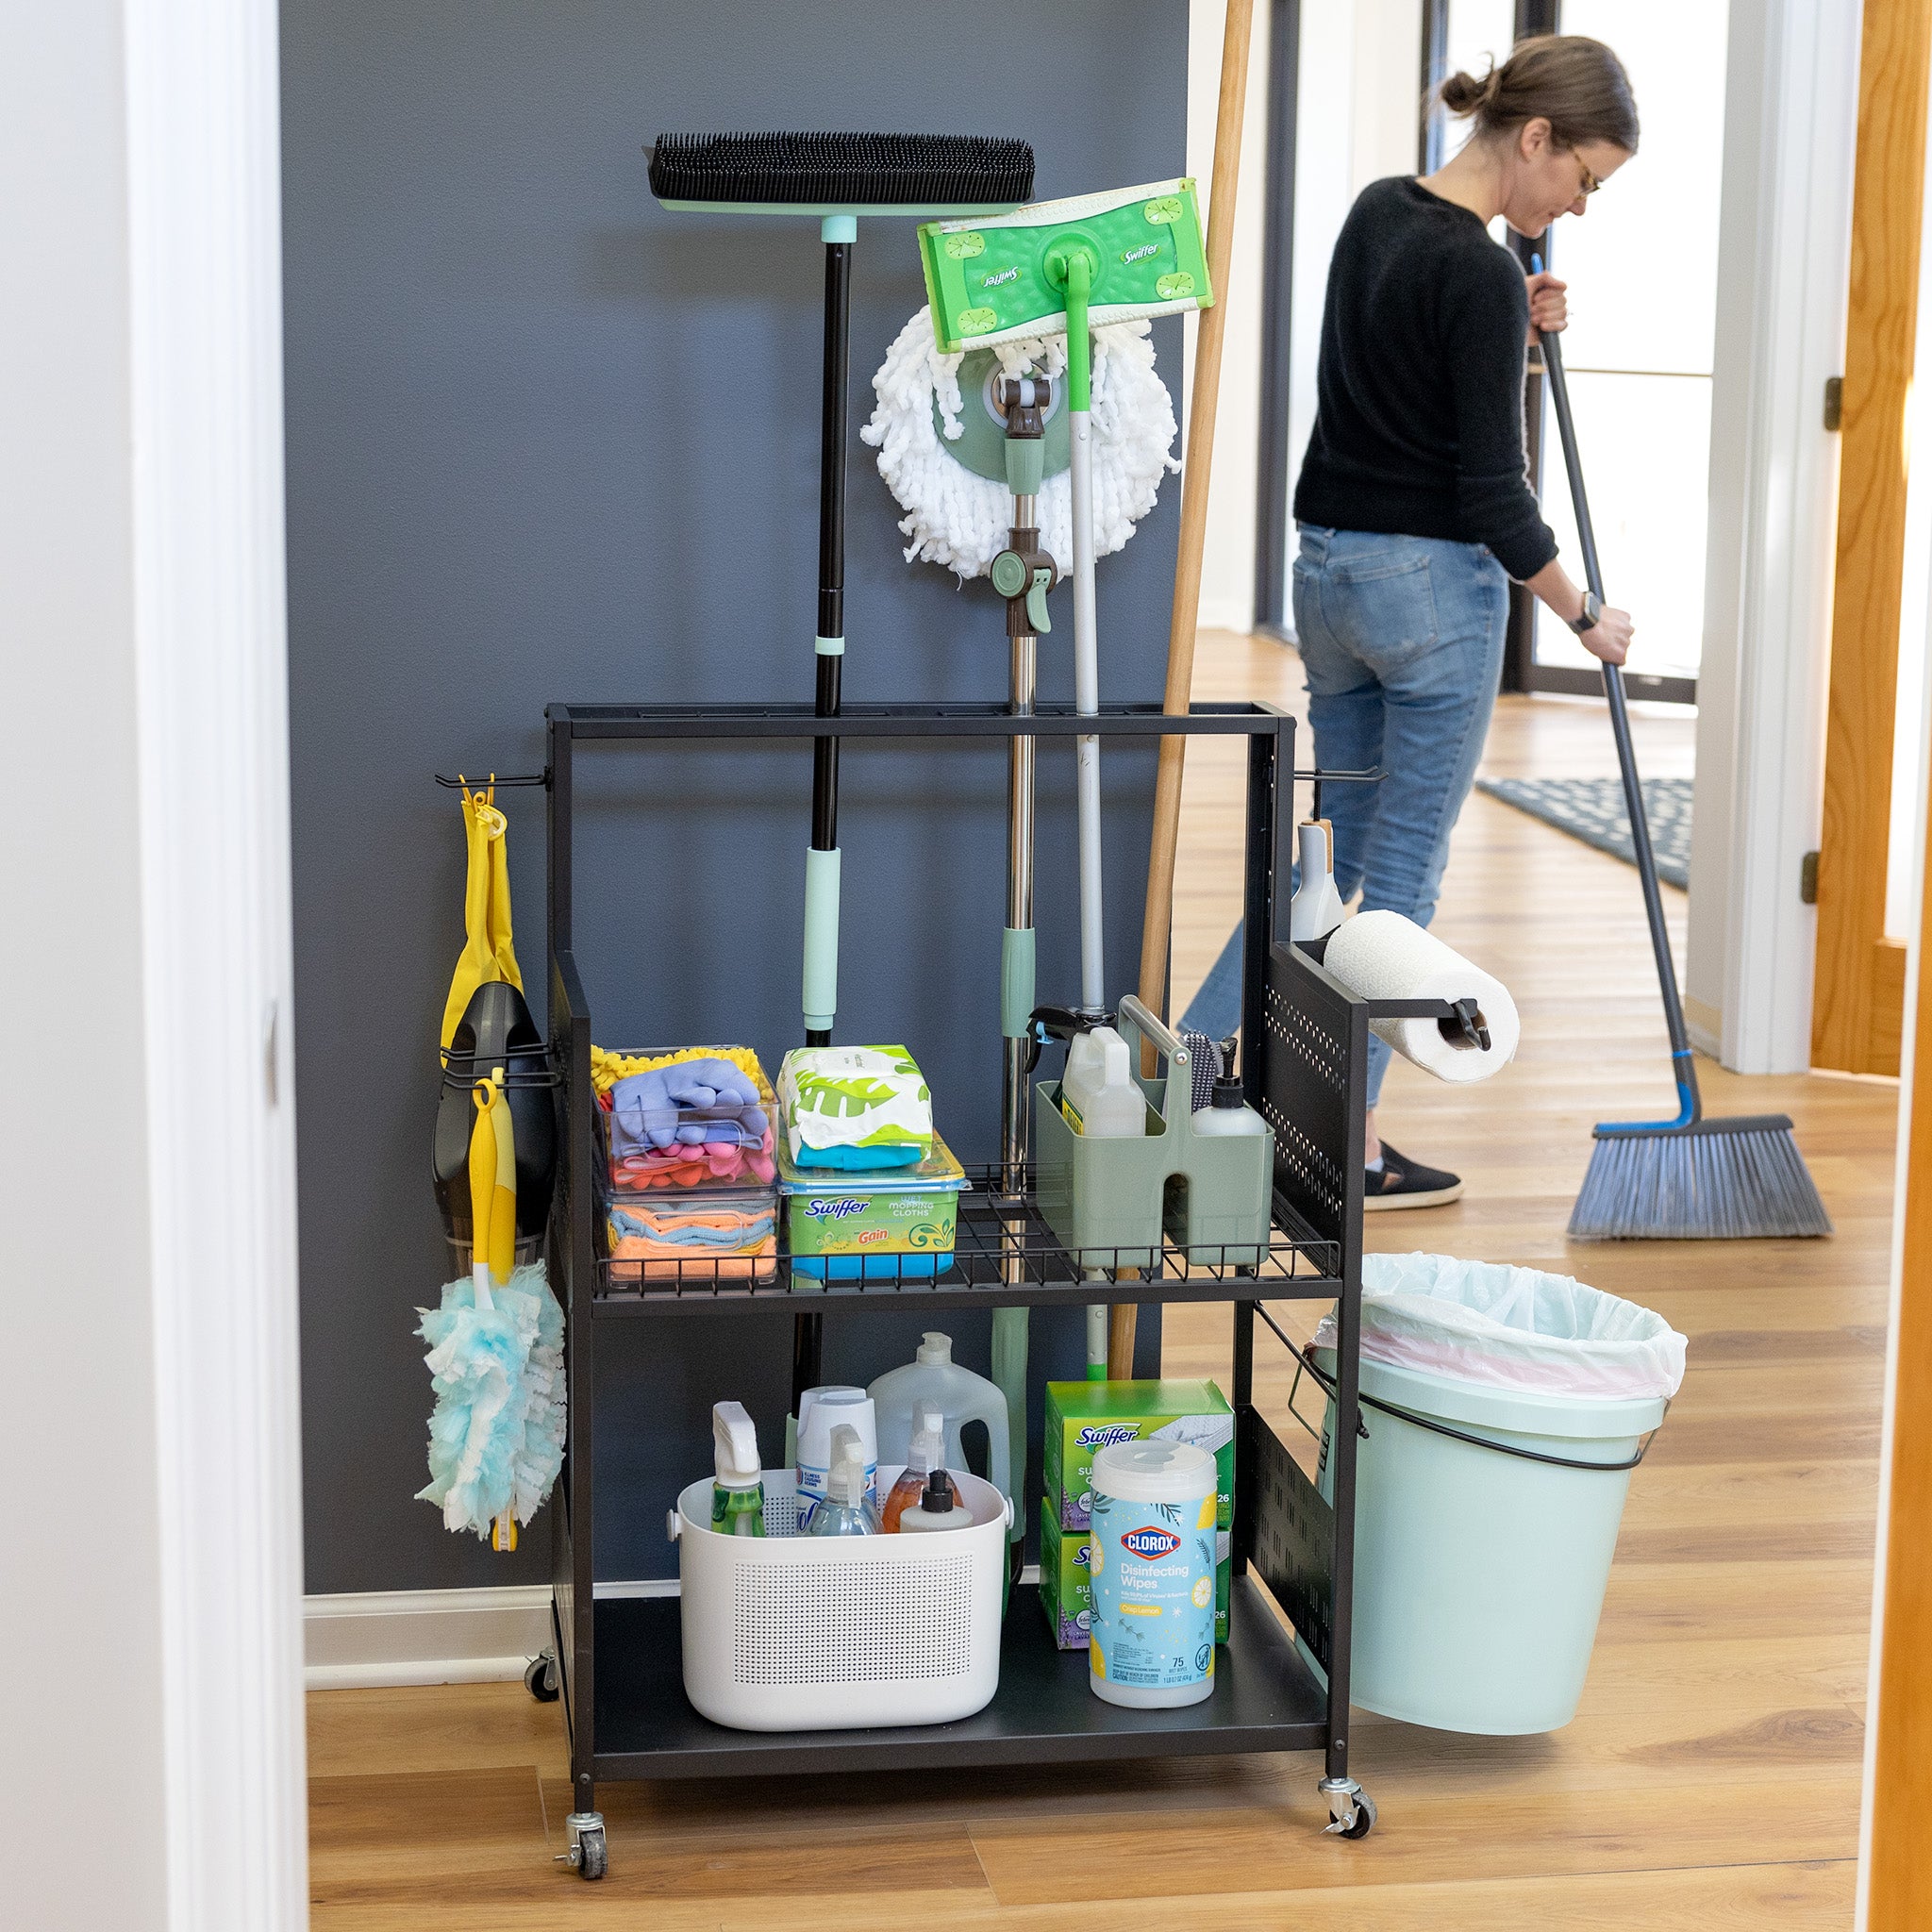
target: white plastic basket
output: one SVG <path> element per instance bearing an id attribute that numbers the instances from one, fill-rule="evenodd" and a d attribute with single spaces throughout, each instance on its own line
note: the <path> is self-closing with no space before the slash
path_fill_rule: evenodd
<path id="1" fill-rule="evenodd" d="M 998 1489 L 968 1473 L 953 1473 L 974 1524 L 946 1533 L 830 1539 L 798 1535 L 795 1475 L 788 1471 L 764 1471 L 765 1538 L 722 1536 L 709 1527 L 712 1481 L 694 1482 L 681 1492 L 668 1526 L 680 1550 L 683 1677 L 690 1703 L 704 1716 L 729 1728 L 762 1731 L 924 1724 L 956 1721 L 984 1708 L 998 1687 L 1003 1569 L 1008 1549 L 1009 1507 Z M 901 1465 L 880 1465 L 877 1480 L 882 1497 L 901 1472 Z"/>

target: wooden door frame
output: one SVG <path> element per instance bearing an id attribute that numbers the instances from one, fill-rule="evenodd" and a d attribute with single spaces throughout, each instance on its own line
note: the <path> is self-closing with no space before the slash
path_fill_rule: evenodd
<path id="1" fill-rule="evenodd" d="M 1897 1208 L 1900 1224 L 1890 1310 L 1874 1601 L 1871 1734 L 1868 1741 L 1858 1924 L 1866 1932 L 1918 1932 L 1932 1920 L 1932 1763 L 1924 1742 L 1932 1731 L 1932 1539 L 1925 1531 L 1932 1519 L 1932 974 L 1925 970 L 1932 931 L 1932 841 L 1926 836 L 1926 803 L 1922 788 L 1919 823 L 1920 898 L 1909 975 L 1912 1018 L 1901 1100 Z M 1925 754 L 1932 754 L 1932 733 L 1921 732 Z"/>
<path id="2" fill-rule="evenodd" d="M 1907 490 L 1907 408 L 1911 390 L 1918 300 L 1928 87 L 1932 73 L 1932 0 L 1864 0 L 1845 354 L 1840 410 L 1841 456 L 1822 831 L 1818 867 L 1812 1055 L 1817 1066 L 1859 1074 L 1898 1074 L 1905 992 L 1906 945 L 1884 931 Z"/>

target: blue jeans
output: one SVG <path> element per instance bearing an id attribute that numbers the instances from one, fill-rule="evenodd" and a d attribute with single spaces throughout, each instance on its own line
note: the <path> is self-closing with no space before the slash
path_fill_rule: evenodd
<path id="1" fill-rule="evenodd" d="M 1499 681 L 1508 613 L 1507 575 L 1483 544 L 1298 525 L 1302 546 L 1292 571 L 1293 614 L 1308 694 L 1316 763 L 1327 770 L 1384 769 L 1380 785 L 1339 784 L 1323 789 L 1323 812 L 1333 824 L 1336 884 L 1344 904 L 1359 890 L 1362 910 L 1391 909 L 1427 926 L 1433 916 L 1451 834 L 1480 758 Z M 1391 1050 L 1371 1036 L 1368 1105 L 1376 1105 Z"/>

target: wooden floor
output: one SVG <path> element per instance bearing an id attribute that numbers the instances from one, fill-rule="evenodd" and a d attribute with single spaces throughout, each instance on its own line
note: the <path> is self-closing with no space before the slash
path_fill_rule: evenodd
<path id="1" fill-rule="evenodd" d="M 887 1778 L 605 1788 L 611 1875 L 591 1887 L 553 1864 L 569 1804 L 561 1720 L 514 1685 L 318 1693 L 309 1699 L 314 1924 L 323 1932 L 640 1925 L 660 1928 L 1055 1927 L 1317 1932 L 1791 1931 L 1852 1925 L 1896 1087 L 1820 1076 L 1743 1082 L 1704 1067 L 1711 1111 L 1788 1110 L 1840 1229 L 1829 1242 L 1569 1248 L 1561 1233 L 1598 1119 L 1669 1108 L 1660 1021 L 1632 871 L 1481 795 L 1464 812 L 1435 930 L 1511 985 L 1524 1018 L 1519 1061 L 1487 1086 L 1447 1089 L 1398 1061 L 1384 1095 L 1383 1128 L 1400 1147 L 1468 1176 L 1466 1200 L 1445 1210 L 1370 1219 L 1370 1244 L 1540 1262 L 1659 1308 L 1691 1339 L 1686 1388 L 1633 1487 L 1582 1714 L 1561 1733 L 1529 1740 L 1462 1739 L 1359 1716 L 1353 1766 L 1381 1806 L 1381 1826 L 1358 1845 L 1323 1836 L 1312 1756 Z M 1175 937 L 1177 991 L 1190 991 L 1218 950 L 1238 907 L 1239 763 L 1191 762 Z M 1613 770 L 1602 711 L 1581 701 L 1506 701 L 1490 743 L 1491 771 L 1578 773 Z M 1204 638 L 1198 695 L 1294 697 L 1293 658 L 1270 643 Z M 1226 1373 L 1226 1310 L 1185 1307 L 1166 1320 L 1170 1373 Z M 1690 769 L 1688 721 L 1641 717 L 1641 758 L 1657 774 Z M 1257 1400 L 1286 1435 L 1284 1351 L 1258 1360 Z"/>

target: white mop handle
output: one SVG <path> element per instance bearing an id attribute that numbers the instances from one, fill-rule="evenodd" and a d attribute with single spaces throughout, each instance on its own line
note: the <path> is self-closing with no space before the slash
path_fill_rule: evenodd
<path id="1" fill-rule="evenodd" d="M 1099 704 L 1094 579 L 1091 416 L 1088 410 L 1070 412 L 1072 509 L 1074 590 L 1074 666 L 1076 710 L 1082 715 L 1097 715 Z M 1100 753 L 1098 737 L 1083 736 L 1076 741 L 1081 941 L 1081 1006 L 1098 1012 L 1106 1004 L 1102 882 Z"/>

